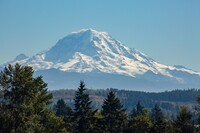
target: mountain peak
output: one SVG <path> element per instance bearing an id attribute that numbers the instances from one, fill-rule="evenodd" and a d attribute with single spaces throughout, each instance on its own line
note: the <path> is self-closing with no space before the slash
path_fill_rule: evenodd
<path id="1" fill-rule="evenodd" d="M 87 28 L 89 29 L 82 29 L 78 31 L 72 32 L 72 34 L 83 33 L 107 33 L 105 32 L 101 32 L 91 28 Z"/>
<path id="2" fill-rule="evenodd" d="M 79 36 L 77 37 L 84 36 L 92 37 L 95 36 L 97 37 L 102 36 L 106 36 L 110 35 L 106 32 L 98 31 L 91 28 L 87 29 L 82 29 L 78 31 L 73 32 L 67 36 Z"/>
<path id="3" fill-rule="evenodd" d="M 17 56 L 16 57 L 14 60 L 18 61 L 23 60 L 29 57 L 24 54 L 20 54 Z"/>
<path id="4" fill-rule="evenodd" d="M 144 79 L 145 81 L 152 82 L 159 85 L 159 82 L 168 84 L 168 83 L 180 85 L 185 85 L 185 86 L 196 83 L 196 81 L 200 79 L 200 73 L 185 68 L 181 66 L 168 66 L 157 62 L 146 55 L 135 49 L 128 48 L 124 44 L 110 36 L 107 32 L 100 32 L 93 29 L 83 29 L 76 32 L 73 32 L 65 37 L 59 40 L 53 47 L 46 51 L 35 55 L 29 58 L 23 54 L 21 54 L 13 61 L 9 63 L 13 64 L 17 62 L 23 65 L 30 65 L 37 71 L 49 70 L 54 69 L 66 73 L 70 72 L 81 73 L 99 75 L 104 75 L 111 74 L 125 76 L 129 77 L 133 80 L 137 79 L 138 80 Z M 193 78 L 187 78 L 191 76 Z"/>
<path id="5" fill-rule="evenodd" d="M 96 32 L 97 34 L 98 31 L 91 28 L 87 28 L 89 29 L 82 29 L 78 31 L 81 32 L 86 32 L 95 33 Z"/>
<path id="6" fill-rule="evenodd" d="M 129 54 L 129 56 L 131 56 L 130 53 L 131 50 L 120 42 L 113 38 L 105 32 L 99 32 L 95 30 L 91 29 L 82 29 L 82 30 L 75 32 L 73 32 L 67 36 L 57 42 L 58 43 L 54 46 L 48 51 L 47 52 L 45 58 L 48 61 L 53 61 L 53 62 L 57 61 L 61 62 L 65 62 L 72 58 L 75 53 L 78 52 L 79 52 L 85 55 L 93 57 L 94 56 L 99 55 L 99 53 L 103 54 L 112 55 L 115 53 L 116 54 Z"/>

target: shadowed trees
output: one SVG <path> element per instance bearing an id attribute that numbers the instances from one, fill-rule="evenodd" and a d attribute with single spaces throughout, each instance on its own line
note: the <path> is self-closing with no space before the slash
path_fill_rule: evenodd
<path id="1" fill-rule="evenodd" d="M 139 100 L 135 108 L 133 108 L 129 122 L 127 130 L 127 133 L 142 133 L 140 132 L 145 133 L 149 133 L 152 126 L 152 123 L 150 119 L 149 118 L 148 114 L 148 110 L 143 107 L 145 106 L 142 106 L 140 101 Z"/>
<path id="2" fill-rule="evenodd" d="M 59 127 L 59 130 L 55 130 L 58 132 L 64 131 L 64 128 L 61 128 L 63 121 L 53 113 L 46 108 L 51 102 L 52 94 L 47 92 L 47 84 L 43 82 L 42 77 L 38 77 L 34 78 L 33 75 L 34 71 L 33 71 L 32 67 L 26 66 L 21 66 L 17 64 L 13 66 L 9 64 L 0 74 L 1 97 L 0 102 L 0 118 L 2 123 L 4 123 L 0 127 L 0 131 L 5 132 L 13 132 L 17 133 L 30 132 L 45 132 L 49 128 L 47 123 L 53 119 L 57 119 L 57 124 L 52 127 L 50 132 L 54 132 L 54 129 Z"/>
<path id="3" fill-rule="evenodd" d="M 37 77 L 33 77 L 34 70 L 28 66 L 21 66 L 17 64 L 13 66 L 9 64 L 0 74 L 0 132 L 7 132 L 22 133 L 26 132 L 35 133 L 41 132 L 42 133 L 46 132 L 51 133 L 63 133 L 67 132 L 80 133 L 116 133 L 114 132 L 123 133 L 173 133 L 190 133 L 199 132 L 199 119 L 196 114 L 200 113 L 198 109 L 191 113 L 187 107 L 181 107 L 181 108 L 175 119 L 171 120 L 166 119 L 163 112 L 160 107 L 156 104 L 149 114 L 149 109 L 146 109 L 139 101 L 132 111 L 130 117 L 128 117 L 127 113 L 119 99 L 113 91 L 109 91 L 102 105 L 102 109 L 97 111 L 92 107 L 92 103 L 87 92 L 88 92 L 83 81 L 81 81 L 77 91 L 76 90 L 73 110 L 68 106 L 63 99 L 59 99 L 55 105 L 53 110 L 49 109 L 51 102 L 52 94 L 47 91 L 47 85 L 43 80 L 41 76 Z M 200 103 L 200 96 L 197 97 L 197 102 Z"/>
<path id="4" fill-rule="evenodd" d="M 178 115 L 177 116 L 175 123 L 175 128 L 177 133 L 193 133 L 193 127 L 192 120 L 192 116 L 190 112 L 187 107 L 183 106 L 182 106 L 180 111 Z"/>
<path id="5" fill-rule="evenodd" d="M 81 81 L 78 90 L 76 92 L 74 101 L 75 101 L 74 107 L 73 120 L 73 132 L 76 133 L 87 133 L 91 132 L 92 128 L 92 124 L 94 120 L 94 115 L 96 111 L 94 111 L 91 107 L 91 102 L 89 96 L 85 91 L 86 91 L 85 85 L 83 81 Z"/>
<path id="6" fill-rule="evenodd" d="M 166 132 L 166 123 L 163 112 L 157 103 L 152 110 L 151 113 L 151 120 L 153 125 L 151 131 L 153 133 L 162 133 Z"/>
<path id="7" fill-rule="evenodd" d="M 123 132 L 127 124 L 127 115 L 125 111 L 126 111 L 123 107 L 123 106 L 120 101 L 115 95 L 114 92 L 110 91 L 107 96 L 107 97 L 104 101 L 102 107 L 102 112 L 103 117 L 102 121 L 104 129 L 106 132 L 111 133 L 117 132 L 119 133 Z"/>

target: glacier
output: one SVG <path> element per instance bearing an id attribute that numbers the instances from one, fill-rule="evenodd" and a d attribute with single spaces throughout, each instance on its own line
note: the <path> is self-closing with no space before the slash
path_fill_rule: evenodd
<path id="1" fill-rule="evenodd" d="M 22 54 L 18 55 L 14 60 L 0 66 L 1 68 L 8 64 L 13 64 L 18 63 L 22 65 L 28 65 L 33 67 L 36 72 L 36 75 L 41 75 L 44 77 L 45 81 L 49 83 L 49 89 L 73 88 L 77 85 L 74 81 L 79 82 L 79 80 L 85 80 L 86 84 L 91 88 L 106 88 L 110 87 L 114 88 L 134 90 L 151 91 L 159 91 L 184 88 L 182 89 L 192 88 L 196 88 L 200 86 L 200 73 L 186 68 L 182 66 L 171 66 L 162 64 L 149 57 L 143 53 L 136 49 L 130 48 L 126 46 L 121 42 L 115 39 L 110 35 L 106 32 L 99 32 L 95 30 L 91 29 L 83 29 L 77 32 L 73 32 L 58 41 L 54 46 L 49 49 L 39 53 L 31 57 L 28 57 Z M 70 82 L 71 79 L 73 82 Z M 63 82 L 65 83 L 58 83 Z"/>

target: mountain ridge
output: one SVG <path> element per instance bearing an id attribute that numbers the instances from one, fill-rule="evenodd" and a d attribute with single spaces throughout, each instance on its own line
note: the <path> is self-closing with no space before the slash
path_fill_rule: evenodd
<path id="1" fill-rule="evenodd" d="M 152 77 L 161 77 L 170 83 L 170 81 L 174 81 L 181 86 L 194 87 L 197 86 L 188 86 L 189 80 L 193 80 L 187 78 L 189 75 L 193 77 L 198 81 L 200 81 L 200 73 L 186 68 L 182 66 L 168 66 L 157 62 L 143 53 L 138 50 L 131 48 L 129 48 L 119 41 L 115 39 L 106 32 L 99 32 L 95 30 L 91 29 L 83 29 L 77 32 L 73 32 L 67 36 L 61 39 L 52 47 L 48 50 L 37 54 L 31 57 L 26 57 L 25 55 L 21 55 L 21 59 L 8 62 L 12 64 L 19 62 L 19 64 L 32 66 L 36 71 L 42 71 L 46 70 L 55 69 L 65 73 L 70 72 L 86 74 L 89 73 L 100 74 L 115 74 L 119 75 L 128 76 L 136 79 L 147 79 L 151 80 L 151 76 Z M 162 80 L 162 79 L 156 78 L 151 81 L 155 80 L 155 84 L 156 83 Z"/>

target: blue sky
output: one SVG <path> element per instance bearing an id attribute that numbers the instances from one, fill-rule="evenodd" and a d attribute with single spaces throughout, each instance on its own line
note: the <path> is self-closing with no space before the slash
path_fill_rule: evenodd
<path id="1" fill-rule="evenodd" d="M 118 0 L 31 0 L 0 0 L 0 64 L 4 63 L 13 59 L 17 54 L 24 53 L 29 56 L 30 56 L 47 49 L 54 45 L 61 38 L 62 38 L 71 32 L 86 28 L 92 28 L 101 31 L 105 31 L 112 35 L 115 38 L 119 40 L 129 47 L 135 48 L 146 54 L 152 58 L 164 64 L 171 65 L 177 64 L 186 66 L 195 70 L 200 71 L 200 0 Z"/>

